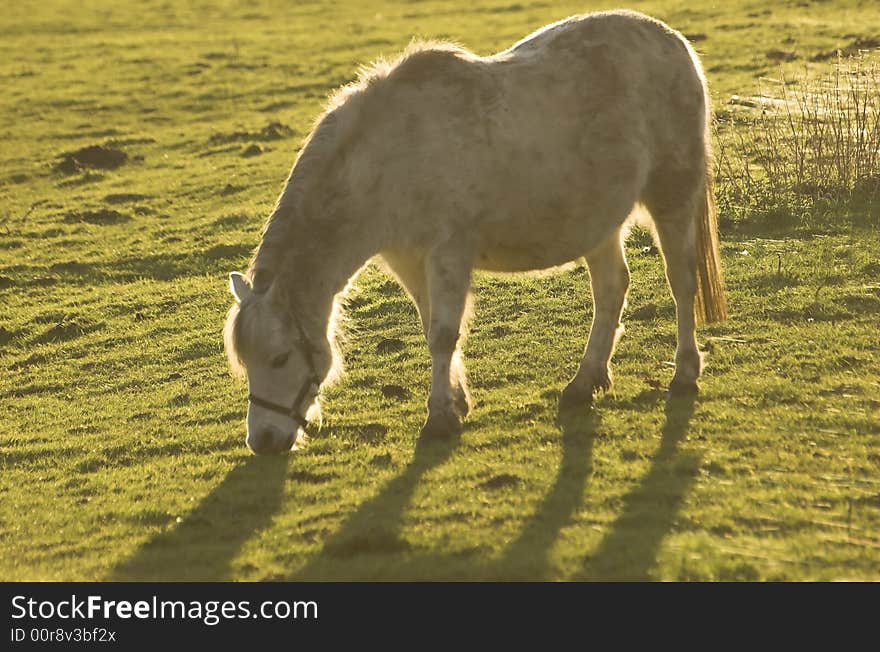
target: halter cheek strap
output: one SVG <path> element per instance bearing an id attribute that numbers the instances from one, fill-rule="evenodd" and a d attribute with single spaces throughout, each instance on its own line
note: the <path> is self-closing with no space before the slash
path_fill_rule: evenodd
<path id="1" fill-rule="evenodd" d="M 251 393 L 248 398 L 251 403 L 274 412 L 279 413 L 292 419 L 299 424 L 302 428 L 306 427 L 308 423 L 306 418 L 299 413 L 299 408 L 308 391 L 313 387 L 317 387 L 319 384 L 316 376 L 311 376 L 302 386 L 290 408 L 263 399 Z"/>
<path id="2" fill-rule="evenodd" d="M 312 355 L 312 350 L 301 323 L 294 316 L 294 322 L 298 330 L 302 346 L 301 351 L 309 367 L 309 374 L 295 397 L 291 407 L 287 407 L 259 397 L 250 392 L 248 398 L 250 403 L 285 416 L 295 421 L 300 427 L 304 428 L 309 424 L 304 415 L 300 414 L 300 407 L 308 392 L 313 387 L 320 388 L 320 380 L 318 376 Z"/>

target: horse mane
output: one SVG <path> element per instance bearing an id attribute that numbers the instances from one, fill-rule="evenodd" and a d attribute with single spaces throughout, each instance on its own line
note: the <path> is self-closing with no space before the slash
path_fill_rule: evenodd
<path id="1" fill-rule="evenodd" d="M 362 127 L 365 105 L 392 82 L 417 82 L 431 78 L 461 60 L 474 60 L 479 58 L 460 46 L 447 42 L 413 40 L 400 55 L 392 59 L 382 58 L 359 68 L 356 80 L 339 88 L 332 93 L 303 143 L 282 190 L 262 231 L 261 240 L 252 257 L 246 274 L 255 292 L 262 293 L 268 290 L 277 276 L 283 272 L 286 260 L 290 259 L 291 245 L 298 231 L 315 234 L 316 221 L 310 208 L 310 189 L 327 177 L 331 170 Z M 235 304 L 229 309 L 224 330 L 224 341 L 231 372 L 239 378 L 245 374 L 241 355 L 243 341 L 241 312 L 248 306 Z M 342 358 L 337 342 L 344 317 L 342 306 L 346 290 L 335 298 L 326 331 L 334 362 L 327 383 L 342 374 Z M 296 289 L 292 286 L 279 295 L 291 304 Z"/>
<path id="2" fill-rule="evenodd" d="M 297 216 L 307 213 L 308 192 L 315 182 L 324 179 L 328 170 L 348 146 L 361 125 L 364 105 L 390 80 L 425 79 L 452 60 L 475 59 L 475 55 L 453 43 L 413 40 L 400 56 L 390 60 L 381 58 L 370 64 L 359 68 L 356 80 L 339 88 L 331 94 L 322 113 L 315 122 L 311 132 L 304 142 L 288 177 L 285 185 L 263 230 L 260 244 L 253 255 L 248 273 L 257 291 L 267 289 L 281 266 L 293 235 Z"/>
<path id="3" fill-rule="evenodd" d="M 292 168 L 282 192 L 279 196 L 261 235 L 261 240 L 252 257 L 247 274 L 253 284 L 255 291 L 261 292 L 267 290 L 282 264 L 297 225 L 294 219 L 297 213 L 301 213 L 307 189 L 329 163 L 328 150 L 334 150 L 338 139 L 337 119 L 335 113 L 328 111 L 319 118 L 314 129 L 306 139 Z"/>

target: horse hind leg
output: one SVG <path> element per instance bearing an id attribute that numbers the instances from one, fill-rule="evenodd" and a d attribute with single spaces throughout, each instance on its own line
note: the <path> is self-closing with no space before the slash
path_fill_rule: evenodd
<path id="1" fill-rule="evenodd" d="M 671 394 L 691 394 L 697 391 L 697 381 L 702 373 L 703 361 L 696 341 L 695 304 L 697 289 L 697 222 L 703 190 L 701 184 L 694 184 L 694 191 L 675 193 L 678 199 L 675 203 L 648 199 L 645 204 L 653 219 L 664 260 L 667 280 L 675 303 L 677 323 L 677 345 L 675 357 L 675 371 L 669 390 Z"/>
<path id="2" fill-rule="evenodd" d="M 466 418 L 473 408 L 473 401 L 468 386 L 466 368 L 464 362 L 462 350 L 467 334 L 468 324 L 472 311 L 472 295 L 468 292 L 466 296 L 463 314 L 460 322 L 459 337 L 450 364 L 450 374 L 454 403 L 456 411 L 462 418 Z"/>
<path id="3" fill-rule="evenodd" d="M 591 401 L 596 390 L 608 391 L 612 383 L 610 360 L 615 346 L 623 331 L 620 319 L 624 306 L 630 279 L 629 271 L 625 256 L 621 230 L 617 230 L 604 242 L 586 256 L 590 274 L 593 302 L 593 318 L 587 345 L 577 373 L 563 391 L 560 402 L 564 405 L 572 405 Z"/>

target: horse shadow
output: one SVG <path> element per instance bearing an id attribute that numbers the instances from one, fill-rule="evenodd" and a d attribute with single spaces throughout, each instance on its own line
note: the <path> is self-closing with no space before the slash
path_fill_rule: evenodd
<path id="1" fill-rule="evenodd" d="M 374 578 L 427 579 L 453 579 L 532 579 L 544 577 L 549 566 L 549 554 L 560 530 L 568 523 L 581 502 L 592 467 L 592 446 L 600 419 L 594 411 L 570 411 L 560 412 L 557 423 L 562 432 L 563 451 L 560 469 L 553 487 L 543 500 L 534 517 L 507 548 L 502 560 L 485 562 L 463 558 L 458 555 L 421 553 L 400 538 L 404 513 L 424 476 L 448 460 L 458 445 L 458 440 L 418 447 L 413 460 L 401 474 L 393 479 L 373 498 L 362 505 L 323 546 L 322 550 L 290 579 L 315 580 L 331 578 L 362 579 L 365 566 L 360 555 L 372 555 L 369 573 Z"/>
<path id="2" fill-rule="evenodd" d="M 585 559 L 584 566 L 573 579 L 586 580 L 626 580 L 641 581 L 653 579 L 650 572 L 655 563 L 663 539 L 673 526 L 684 499 L 696 479 L 701 457 L 695 453 L 679 451 L 679 446 L 688 432 L 695 405 L 695 397 L 669 398 L 664 406 L 665 422 L 661 429 L 661 443 L 649 470 L 637 487 L 626 495 L 622 511 L 594 552 Z"/>
<path id="3" fill-rule="evenodd" d="M 269 525 L 274 515 L 280 509 L 289 456 L 250 456 L 230 472 L 224 479 L 178 526 L 160 533 L 146 543 L 131 557 L 124 560 L 111 570 L 108 579 L 112 581 L 173 581 L 177 580 L 196 581 L 228 580 L 231 574 L 231 563 L 247 540 Z"/>
<path id="4" fill-rule="evenodd" d="M 593 468 L 593 447 L 601 420 L 601 414 L 593 409 L 560 408 L 556 422 L 561 432 L 562 454 L 556 479 L 533 516 L 525 525 L 516 539 L 509 544 L 501 558 L 497 561 L 492 575 L 496 579 L 518 580 L 545 579 L 550 569 L 550 553 L 563 527 L 570 523 L 575 512 L 582 503 Z"/>
<path id="5" fill-rule="evenodd" d="M 563 528 L 567 526 L 583 503 L 593 468 L 593 450 L 601 422 L 601 410 L 560 410 L 556 422 L 561 434 L 562 454 L 555 482 L 518 535 L 496 560 L 478 560 L 414 550 L 402 535 L 407 509 L 427 473 L 448 461 L 460 442 L 456 440 L 417 447 L 412 462 L 346 519 L 340 528 L 325 541 L 320 551 L 286 579 L 296 580 L 366 579 L 365 574 L 376 579 L 438 579 L 437 572 L 449 579 L 543 580 L 552 574 L 551 552 Z M 249 457 L 223 480 L 178 527 L 161 533 L 142 546 L 135 555 L 115 567 L 108 580 L 222 580 L 231 577 L 231 563 L 247 540 L 269 525 L 281 505 L 289 457 Z M 663 538 L 669 532 L 699 467 L 699 456 L 677 449 L 687 433 L 694 408 L 694 399 L 670 399 L 666 404 L 661 444 L 648 472 L 624 500 L 624 508 L 600 543 L 572 579 L 648 580 Z M 652 409 L 660 397 L 653 391 L 627 402 L 633 409 Z"/>
<path id="6" fill-rule="evenodd" d="M 496 560 L 464 560 L 453 554 L 419 553 L 401 538 L 405 511 L 425 474 L 449 459 L 458 442 L 418 449 L 411 464 L 345 521 L 339 530 L 326 541 L 320 552 L 289 578 L 294 580 L 365 579 L 364 573 L 375 579 L 545 580 L 553 573 L 551 553 L 563 528 L 570 524 L 583 503 L 593 470 L 593 451 L 601 423 L 601 409 L 560 410 L 556 422 L 561 434 L 562 454 L 555 482 L 518 535 Z M 572 579 L 648 579 L 664 536 L 669 532 L 700 464 L 696 455 L 678 452 L 678 445 L 687 433 L 694 408 L 694 399 L 670 399 L 665 405 L 665 417 L 660 448 L 647 474 L 636 488 L 626 496 L 623 511 L 583 567 Z M 644 392 L 626 403 L 632 409 L 652 409 L 662 399 L 660 392 Z M 368 565 L 362 555 L 371 555 Z"/>
<path id="7" fill-rule="evenodd" d="M 363 503 L 324 544 L 320 552 L 295 574 L 293 580 L 321 580 L 330 577 L 344 577 L 351 580 L 346 574 L 346 563 L 362 555 L 375 555 L 378 560 L 384 559 L 392 561 L 410 550 L 410 545 L 400 536 L 403 525 L 403 515 L 423 477 L 432 469 L 438 467 L 450 458 L 460 441 L 457 437 L 451 440 L 434 442 L 416 447 L 414 458 L 402 473 L 387 483 L 377 496 Z M 381 576 L 381 561 L 376 576 Z"/>

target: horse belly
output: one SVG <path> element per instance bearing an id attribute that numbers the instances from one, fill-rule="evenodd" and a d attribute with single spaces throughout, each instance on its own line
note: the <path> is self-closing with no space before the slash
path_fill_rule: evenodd
<path id="1" fill-rule="evenodd" d="M 507 272 L 524 272 L 559 267 L 582 257 L 613 230 L 613 225 L 600 223 L 587 219 L 573 217 L 569 219 L 536 219 L 524 221 L 508 220 L 495 224 L 493 229 L 484 229 L 475 257 L 475 267 L 486 271 Z"/>
<path id="2" fill-rule="evenodd" d="M 485 209 L 478 219 L 475 266 L 489 271 L 516 272 L 547 269 L 567 264 L 584 256 L 618 230 L 634 207 L 639 181 L 631 173 L 609 176 L 603 174 L 600 161 L 584 167 L 583 157 L 560 144 L 549 148 L 555 153 L 554 164 L 536 164 L 530 159 L 504 166 L 505 181 L 490 185 L 491 193 L 474 202 Z M 518 159 L 512 152 L 507 161 L 512 162 Z"/>
<path id="3" fill-rule="evenodd" d="M 475 265 L 477 269 L 494 272 L 525 272 L 541 270 L 562 266 L 583 256 L 583 252 L 570 251 L 566 255 L 533 247 L 524 248 L 500 247 L 480 252 L 476 258 Z"/>
<path id="4" fill-rule="evenodd" d="M 537 121 L 511 111 L 516 119 L 496 134 L 481 170 L 492 170 L 484 176 L 477 192 L 462 203 L 479 207 L 476 266 L 485 270 L 517 272 L 553 268 L 581 258 L 619 229 L 632 211 L 640 192 L 647 165 L 646 154 L 641 144 L 633 139 L 599 132 L 594 124 L 583 124 L 577 120 L 559 120 L 538 130 L 529 126 Z"/>

